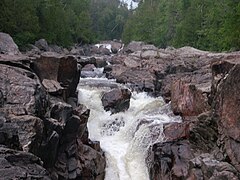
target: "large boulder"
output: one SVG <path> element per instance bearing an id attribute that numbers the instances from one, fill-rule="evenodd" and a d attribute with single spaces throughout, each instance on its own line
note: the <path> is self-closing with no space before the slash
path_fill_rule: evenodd
<path id="1" fill-rule="evenodd" d="M 180 80 L 177 80 L 177 81 L 173 83 L 171 90 L 171 103 L 172 109 L 175 114 L 179 114 L 183 116 L 183 117 L 190 116 L 196 116 L 200 114 L 209 110 L 210 110 L 210 107 L 208 103 L 208 98 L 206 92 L 204 92 L 200 89 L 199 89 L 193 84 L 189 84 L 184 82 Z"/>
<path id="2" fill-rule="evenodd" d="M 0 147 L 0 169 L 1 179 L 38 179 L 49 180 L 51 179 L 48 172 L 42 166 L 41 160 L 37 157 L 34 155 L 30 153 L 19 151 L 14 150 L 3 147 Z"/>
<path id="3" fill-rule="evenodd" d="M 132 53 L 137 51 L 141 51 L 142 49 L 143 44 L 144 46 L 144 42 L 134 41 L 130 42 L 124 49 L 124 51 L 128 53 Z"/>
<path id="4" fill-rule="evenodd" d="M 1 161 L 0 173 L 6 179 L 51 179 L 81 179 L 104 179 L 105 169 L 106 164 L 104 155 L 100 148 L 99 142 L 92 142 L 88 139 L 87 122 L 89 114 L 89 110 L 82 106 L 78 106 L 73 97 L 67 99 L 72 105 L 68 104 L 55 93 L 63 86 L 73 83 L 73 79 L 79 77 L 75 70 L 77 69 L 77 62 L 70 58 L 61 60 L 61 58 L 57 59 L 46 57 L 46 61 L 37 60 L 33 62 L 33 69 L 38 71 L 40 79 L 42 78 L 42 84 L 37 76 L 28 66 L 29 61 L 19 62 L 21 61 L 1 61 L 0 72 L 0 163 Z M 8 149 L 2 153 L 2 147 L 11 148 L 11 150 Z M 35 156 L 29 153 L 30 152 L 40 157 L 43 163 Z M 60 68 L 64 74 L 58 72 Z M 50 176 L 47 172 L 44 168 L 48 169 Z M 54 65 L 58 68 L 56 72 Z M 73 89 L 75 93 L 76 87 Z M 44 85 L 46 89 L 41 85 Z"/>
<path id="5" fill-rule="evenodd" d="M 37 41 L 36 40 L 35 45 L 36 47 L 43 51 L 49 51 L 49 48 L 48 43 L 45 39 L 41 39 Z"/>
<path id="6" fill-rule="evenodd" d="M 240 158 L 239 154 L 240 142 L 239 144 L 240 138 L 240 127 L 239 123 L 240 113 L 239 109 L 240 109 L 239 93 L 240 89 L 240 59 L 235 59 L 235 62 L 221 62 L 213 65 L 213 79 L 215 83 L 213 83 L 213 90 L 216 90 L 214 99 L 213 100 L 214 114 L 214 118 L 218 119 L 218 124 L 221 142 L 220 145 L 222 146 L 230 160 L 231 163 L 236 167 L 239 172 L 240 170 Z"/>
<path id="7" fill-rule="evenodd" d="M 22 68 L 2 64 L 0 67 L 0 90 L 4 98 L 3 99 L 4 108 L 5 112 L 16 115 L 36 115 L 42 118 L 46 112 L 48 104 L 48 99 L 46 93 L 42 87 L 36 75 L 30 71 Z"/>
<path id="8" fill-rule="evenodd" d="M 115 54 L 119 52 L 123 45 L 120 41 L 114 40 L 112 41 L 104 41 L 100 43 L 103 44 L 107 44 L 111 45 L 111 52 Z"/>
<path id="9" fill-rule="evenodd" d="M 217 180 L 221 179 L 232 180 L 238 180 L 239 178 L 239 174 L 237 170 L 230 164 L 227 162 L 223 162 L 216 160 L 213 156 L 213 155 L 206 153 L 207 154 L 202 154 L 189 161 L 189 173 L 186 179 L 188 180 L 197 179 L 202 179 Z"/>
<path id="10" fill-rule="evenodd" d="M 61 85 L 65 90 L 64 90 L 62 95 L 65 99 L 70 96 L 74 96 L 75 92 L 76 92 L 76 88 L 78 84 L 80 75 L 80 70 L 77 64 L 77 61 L 74 56 L 64 56 L 54 53 L 47 52 L 42 54 L 41 57 L 33 61 L 32 66 L 33 69 L 40 79 L 42 82 L 44 79 L 53 80 L 59 82 Z"/>
<path id="11" fill-rule="evenodd" d="M 7 118 L 7 123 L 5 123 L 5 127 L 7 124 L 12 126 L 13 129 L 17 129 L 18 136 L 20 144 L 20 147 L 24 150 L 22 151 L 31 152 L 35 154 L 38 152 L 40 145 L 42 141 L 43 135 L 43 131 L 44 125 L 43 120 L 34 116 L 30 115 L 14 116 L 16 115 L 8 115 Z"/>
<path id="12" fill-rule="evenodd" d="M 126 84 L 129 83 L 133 89 L 139 91 L 154 92 L 155 86 L 154 82 L 155 80 L 155 74 L 145 69 L 131 68 L 127 68 L 125 71 L 119 73 L 119 76 L 118 74 L 114 74 L 115 72 L 113 71 L 112 75 L 113 75 L 117 82 Z M 124 68 L 122 69 L 124 70 Z"/>
<path id="13" fill-rule="evenodd" d="M 154 152 L 153 157 L 153 163 L 150 170 L 150 178 L 156 180 L 168 180 L 181 179 L 185 179 L 188 174 L 189 165 L 188 162 L 190 160 L 194 157 L 188 142 L 187 140 L 179 140 L 177 141 L 172 141 L 161 143 L 154 144 L 152 150 Z"/>
<path id="14" fill-rule="evenodd" d="M 103 94 L 102 99 L 101 98 L 103 106 L 106 111 L 111 111 L 112 113 L 116 113 L 127 110 L 128 109 L 130 104 L 131 92 L 127 89 L 114 89 L 110 91 Z"/>
<path id="15" fill-rule="evenodd" d="M 0 32 L 0 54 L 4 54 L 15 55 L 20 54 L 20 52 L 17 45 L 15 43 L 10 35 L 5 33 Z"/>

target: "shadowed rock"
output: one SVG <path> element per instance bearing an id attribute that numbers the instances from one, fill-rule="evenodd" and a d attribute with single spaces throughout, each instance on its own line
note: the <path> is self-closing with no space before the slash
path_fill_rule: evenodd
<path id="1" fill-rule="evenodd" d="M 103 106 L 106 111 L 112 111 L 110 112 L 115 113 L 127 110 L 128 109 L 130 104 L 131 92 L 127 89 L 114 89 L 110 91 L 103 94 L 102 99 L 101 98 Z"/>

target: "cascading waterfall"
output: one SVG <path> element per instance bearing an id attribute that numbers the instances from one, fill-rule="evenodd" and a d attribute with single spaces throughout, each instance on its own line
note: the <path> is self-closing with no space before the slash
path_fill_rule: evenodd
<path id="1" fill-rule="evenodd" d="M 151 163 L 151 158 L 149 155 L 148 151 L 154 143 L 164 141 L 163 128 L 163 124 L 172 122 L 181 121 L 180 117 L 173 115 L 168 104 L 165 104 L 161 97 L 157 98 L 150 97 L 145 93 L 140 93 L 132 92 L 132 97 L 130 101 L 130 106 L 127 111 L 114 114 L 105 111 L 102 105 L 101 99 L 102 93 L 108 91 L 112 88 L 121 88 L 122 85 L 118 84 L 112 80 L 108 80 L 103 78 L 84 78 L 86 79 L 81 79 L 78 88 L 79 103 L 86 105 L 91 110 L 88 124 L 89 138 L 94 141 L 99 141 L 102 149 L 105 153 L 107 163 L 105 180 L 149 180 L 148 167 Z"/>

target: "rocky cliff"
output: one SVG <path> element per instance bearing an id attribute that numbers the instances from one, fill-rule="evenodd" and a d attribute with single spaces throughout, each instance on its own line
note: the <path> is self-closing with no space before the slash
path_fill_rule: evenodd
<path id="1" fill-rule="evenodd" d="M 58 54 L 51 52 L 45 53 L 39 52 L 35 57 L 15 54 L 16 50 L 12 53 L 12 47 L 16 48 L 13 41 L 5 41 L 4 47 L 0 47 L 2 53 L 0 56 L 0 151 L 0 159 L 1 163 L 0 170 L 0 174 L 6 179 L 104 179 L 105 160 L 104 155 L 97 142 L 93 142 L 88 139 L 87 123 L 89 114 L 89 110 L 77 102 L 76 88 L 79 80 L 80 72 L 80 68 L 77 64 L 77 59 L 73 56 L 67 56 Z M 8 35 L 4 34 L 3 38 L 11 39 Z"/>
<path id="2" fill-rule="evenodd" d="M 108 73 L 109 77 L 116 78 L 118 82 L 125 83 L 129 83 L 133 89 L 140 91 L 146 91 L 155 96 L 160 95 L 164 97 L 165 101 L 170 103 L 174 114 L 182 116 L 183 122 L 179 123 L 165 124 L 164 129 L 165 141 L 154 144 L 150 150 L 151 154 L 151 159 L 149 164 L 150 178 L 156 180 L 186 179 L 190 180 L 201 179 L 239 179 L 239 158 L 238 154 L 239 144 L 239 111 L 240 103 L 238 95 L 240 90 L 239 82 L 240 52 L 226 53 L 213 53 L 199 50 L 189 47 L 185 47 L 178 49 L 171 48 L 163 49 L 158 49 L 151 45 L 147 45 L 141 42 L 132 42 L 126 47 L 124 52 L 112 58 L 112 66 L 105 69 L 112 69 Z"/>

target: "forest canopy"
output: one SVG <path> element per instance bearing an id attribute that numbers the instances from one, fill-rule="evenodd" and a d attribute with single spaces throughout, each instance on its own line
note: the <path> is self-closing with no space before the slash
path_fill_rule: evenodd
<path id="1" fill-rule="evenodd" d="M 240 50 L 240 0 L 140 0 L 138 9 L 128 9 L 127 5 L 118 0 L 19 0 L 0 0 L 0 31 L 8 33 L 12 36 L 17 44 L 21 46 L 31 43 L 41 38 L 45 39 L 50 43 L 65 46 L 69 46 L 75 43 L 81 44 L 88 43 L 92 43 L 103 40 L 122 39 L 126 43 L 135 40 L 147 42 L 163 48 L 169 46 L 179 47 L 186 46 L 192 46 L 199 49 L 216 51 L 231 50 Z"/>
<path id="2" fill-rule="evenodd" d="M 123 31 L 123 27 L 128 17 L 129 12 L 126 5 L 119 2 L 119 0 L 0 0 L 0 32 L 9 33 L 14 39 L 18 45 L 22 46 L 28 43 L 32 43 L 36 40 L 43 38 L 47 40 L 48 42 L 64 46 L 68 46 L 74 43 L 91 43 L 97 41 L 111 39 L 115 38 L 120 40 Z"/>
<path id="3" fill-rule="evenodd" d="M 160 47 L 175 46 L 173 47 L 192 46 L 199 49 L 216 51 L 231 50 L 240 50 L 240 0 L 145 0 L 140 2 L 139 6 L 135 12 L 131 16 L 128 20 L 124 29 L 123 38 L 125 42 L 129 42 L 133 40 L 139 40 L 154 44 Z"/>

